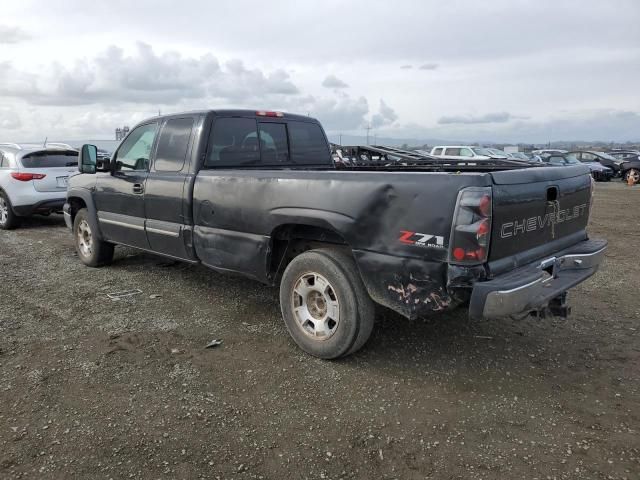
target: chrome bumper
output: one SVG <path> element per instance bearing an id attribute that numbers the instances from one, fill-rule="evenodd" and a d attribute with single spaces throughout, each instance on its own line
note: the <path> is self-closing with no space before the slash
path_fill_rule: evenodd
<path id="1" fill-rule="evenodd" d="M 567 253 L 552 257 L 516 270 L 508 274 L 486 282 L 479 282 L 474 285 L 470 306 L 471 317 L 493 318 L 532 312 L 546 307 L 553 298 L 557 297 L 588 278 L 596 272 L 603 259 L 608 244 L 603 240 L 589 240 L 571 248 Z"/>

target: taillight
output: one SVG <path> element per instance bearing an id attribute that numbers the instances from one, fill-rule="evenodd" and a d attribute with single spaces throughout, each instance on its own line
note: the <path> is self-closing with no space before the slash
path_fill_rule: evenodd
<path id="1" fill-rule="evenodd" d="M 45 178 L 46 174 L 36 173 L 14 172 L 11 173 L 12 178 L 13 178 L 20 181 L 24 181 L 39 180 Z"/>
<path id="2" fill-rule="evenodd" d="M 489 249 L 492 214 L 492 192 L 491 187 L 469 187 L 460 191 L 456 206 L 450 242 L 450 259 L 451 263 L 472 264 L 477 264 L 486 262 Z"/>
<path id="3" fill-rule="evenodd" d="M 268 111 L 257 111 L 256 114 L 257 116 L 274 117 L 284 117 L 284 115 L 282 112 Z"/>

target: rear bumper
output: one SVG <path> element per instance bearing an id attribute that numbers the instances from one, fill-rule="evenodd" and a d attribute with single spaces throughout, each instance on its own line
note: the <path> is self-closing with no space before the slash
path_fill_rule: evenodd
<path id="1" fill-rule="evenodd" d="M 60 198 L 58 199 L 51 199 L 43 200 L 31 205 L 14 205 L 13 208 L 14 213 L 19 216 L 29 216 L 34 214 L 43 213 L 57 212 L 61 211 L 66 200 L 65 198 Z"/>
<path id="2" fill-rule="evenodd" d="M 517 269 L 488 281 L 478 282 L 474 285 L 469 306 L 469 314 L 472 319 L 494 318 L 527 313 L 545 308 L 549 302 L 588 278 L 596 272 L 603 259 L 608 243 L 604 240 L 585 240 L 553 256 Z"/>

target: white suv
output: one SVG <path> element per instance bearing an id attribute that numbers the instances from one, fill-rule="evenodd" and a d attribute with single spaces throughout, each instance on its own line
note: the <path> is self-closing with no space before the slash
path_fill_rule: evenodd
<path id="1" fill-rule="evenodd" d="M 460 160 L 468 160 L 472 161 L 481 160 L 488 160 L 496 157 L 487 148 L 472 146 L 437 146 L 431 149 L 431 155 L 445 159 Z"/>
<path id="2" fill-rule="evenodd" d="M 0 229 L 13 229 L 20 223 L 20 218 L 34 214 L 49 214 L 53 212 L 61 212 L 65 201 L 68 179 L 70 175 L 77 172 L 77 163 L 78 151 L 65 144 L 48 144 L 42 146 L 8 143 L 0 143 Z"/>

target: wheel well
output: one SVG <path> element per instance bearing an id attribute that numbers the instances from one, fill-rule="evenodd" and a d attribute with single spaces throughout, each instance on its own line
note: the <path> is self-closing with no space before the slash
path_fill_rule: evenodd
<path id="1" fill-rule="evenodd" d="M 304 252 L 312 249 L 331 246 L 342 250 L 352 255 L 351 249 L 343 237 L 332 229 L 302 224 L 286 224 L 278 227 L 272 232 L 271 239 L 271 245 L 268 269 L 268 277 L 274 282 L 283 272 L 292 259 Z"/>
<path id="2" fill-rule="evenodd" d="M 78 197 L 72 197 L 68 199 L 68 202 L 70 206 L 70 210 L 69 212 L 71 216 L 72 221 L 72 223 L 75 218 L 76 213 L 81 209 L 87 207 L 85 201 Z"/>

